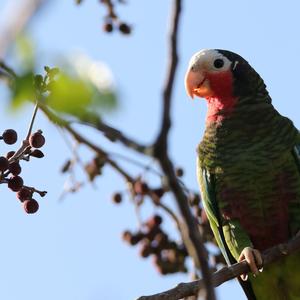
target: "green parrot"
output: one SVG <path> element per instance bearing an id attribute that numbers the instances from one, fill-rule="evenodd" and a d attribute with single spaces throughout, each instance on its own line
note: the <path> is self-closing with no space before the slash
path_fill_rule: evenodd
<path id="1" fill-rule="evenodd" d="M 228 264 L 246 259 L 253 275 L 243 275 L 240 281 L 248 299 L 265 300 L 300 300 L 300 253 L 288 257 L 261 270 L 257 270 L 262 263 L 261 252 L 268 248 L 288 240 L 297 234 L 300 229 L 300 166 L 299 153 L 300 135 L 291 120 L 280 115 L 272 105 L 270 97 L 263 80 L 244 58 L 230 51 L 215 49 L 206 49 L 192 55 L 185 78 L 185 85 L 188 96 L 206 98 L 208 105 L 205 134 L 198 147 L 197 173 L 203 204 L 216 240 Z"/>

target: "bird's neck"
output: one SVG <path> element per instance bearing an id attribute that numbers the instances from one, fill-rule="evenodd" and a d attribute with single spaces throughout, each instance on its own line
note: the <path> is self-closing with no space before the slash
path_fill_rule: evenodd
<path id="1" fill-rule="evenodd" d="M 218 98 L 214 97 L 210 97 L 206 99 L 208 104 L 208 109 L 206 117 L 206 124 L 208 125 L 212 123 L 222 123 L 222 122 L 226 117 L 230 116 L 234 109 L 237 103 L 237 98 L 235 97 Z"/>

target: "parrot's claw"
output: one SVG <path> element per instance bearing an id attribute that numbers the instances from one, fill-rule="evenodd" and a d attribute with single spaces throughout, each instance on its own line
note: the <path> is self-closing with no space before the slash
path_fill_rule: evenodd
<path id="1" fill-rule="evenodd" d="M 258 272 L 262 272 L 262 262 L 263 264 L 261 253 L 256 249 L 254 249 L 250 247 L 245 247 L 241 253 L 238 261 L 241 262 L 241 261 L 246 260 L 246 261 L 248 264 L 252 273 L 256 276 L 260 273 Z M 241 277 L 242 280 L 247 280 L 248 276 L 247 274 L 242 274 Z"/>

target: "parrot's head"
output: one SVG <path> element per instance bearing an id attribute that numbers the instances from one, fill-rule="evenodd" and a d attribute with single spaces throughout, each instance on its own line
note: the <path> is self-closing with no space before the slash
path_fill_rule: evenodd
<path id="1" fill-rule="evenodd" d="M 246 60 L 239 55 L 226 50 L 214 49 L 205 49 L 194 54 L 191 58 L 185 78 L 185 85 L 187 93 L 192 98 L 196 96 L 208 99 L 219 99 L 220 101 L 228 99 L 238 99 L 244 96 L 251 96 L 260 93 L 267 93 L 266 88 L 263 81 L 257 72 L 250 66 Z"/>

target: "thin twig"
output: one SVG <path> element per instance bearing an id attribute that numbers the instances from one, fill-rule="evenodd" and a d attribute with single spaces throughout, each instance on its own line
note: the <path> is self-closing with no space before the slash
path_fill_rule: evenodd
<path id="1" fill-rule="evenodd" d="M 153 151 L 151 147 L 148 147 L 144 145 L 140 144 L 132 139 L 126 136 L 124 133 L 117 129 L 104 123 L 103 121 L 98 121 L 97 124 L 93 124 L 88 122 L 79 121 L 81 122 L 76 122 L 90 127 L 102 132 L 109 140 L 114 141 L 118 141 L 127 147 L 136 151 L 143 154 L 151 156 Z"/>
<path id="2" fill-rule="evenodd" d="M 122 154 L 114 152 L 110 152 L 110 157 L 120 158 L 121 159 L 127 162 L 135 165 L 143 169 L 147 172 L 149 171 L 150 172 L 153 174 L 158 175 L 156 176 L 162 177 L 163 175 L 163 174 L 153 168 L 152 169 L 152 164 L 150 164 L 146 165 L 136 160 Z"/>
<path id="3" fill-rule="evenodd" d="M 14 79 L 15 79 L 17 75 L 16 74 L 12 68 L 7 65 L 4 61 L 0 60 L 0 75 L 6 78 L 7 80 L 8 78 L 8 82 L 9 82 Z"/>
<path id="4" fill-rule="evenodd" d="M 28 130 L 26 137 L 27 142 L 28 141 L 30 136 L 32 132 L 33 125 L 35 120 L 38 109 L 38 102 L 36 102 L 32 116 Z"/>
<path id="5" fill-rule="evenodd" d="M 196 295 L 205 287 L 203 280 L 198 280 L 190 282 L 177 284 L 177 286 L 171 289 L 154 295 L 148 296 L 143 296 L 138 298 L 137 300 L 176 300 L 191 296 Z M 294 253 L 300 250 L 300 236 L 298 236 L 286 243 L 277 245 L 273 247 L 268 249 L 262 254 L 263 262 L 263 266 L 265 267 Z M 232 265 L 228 267 L 225 267 L 218 271 L 213 274 L 212 277 L 213 286 L 216 287 L 227 281 L 235 278 L 243 274 L 250 272 L 249 266 L 245 260 L 243 261 Z"/>
<path id="6" fill-rule="evenodd" d="M 28 148 L 30 148 L 29 139 L 32 132 L 32 130 L 36 116 L 38 108 L 38 103 L 36 103 L 34 108 L 33 112 L 29 125 L 26 137 L 22 142 L 21 146 L 20 147 L 9 160 L 9 162 L 11 162 L 22 159 L 23 155 L 27 153 Z"/>
<path id="7" fill-rule="evenodd" d="M 33 193 L 37 193 L 42 197 L 44 197 L 47 193 L 47 191 L 42 191 L 35 189 L 37 188 L 26 186 L 27 185 L 23 185 L 23 188 L 25 188 L 29 190 Z"/>

